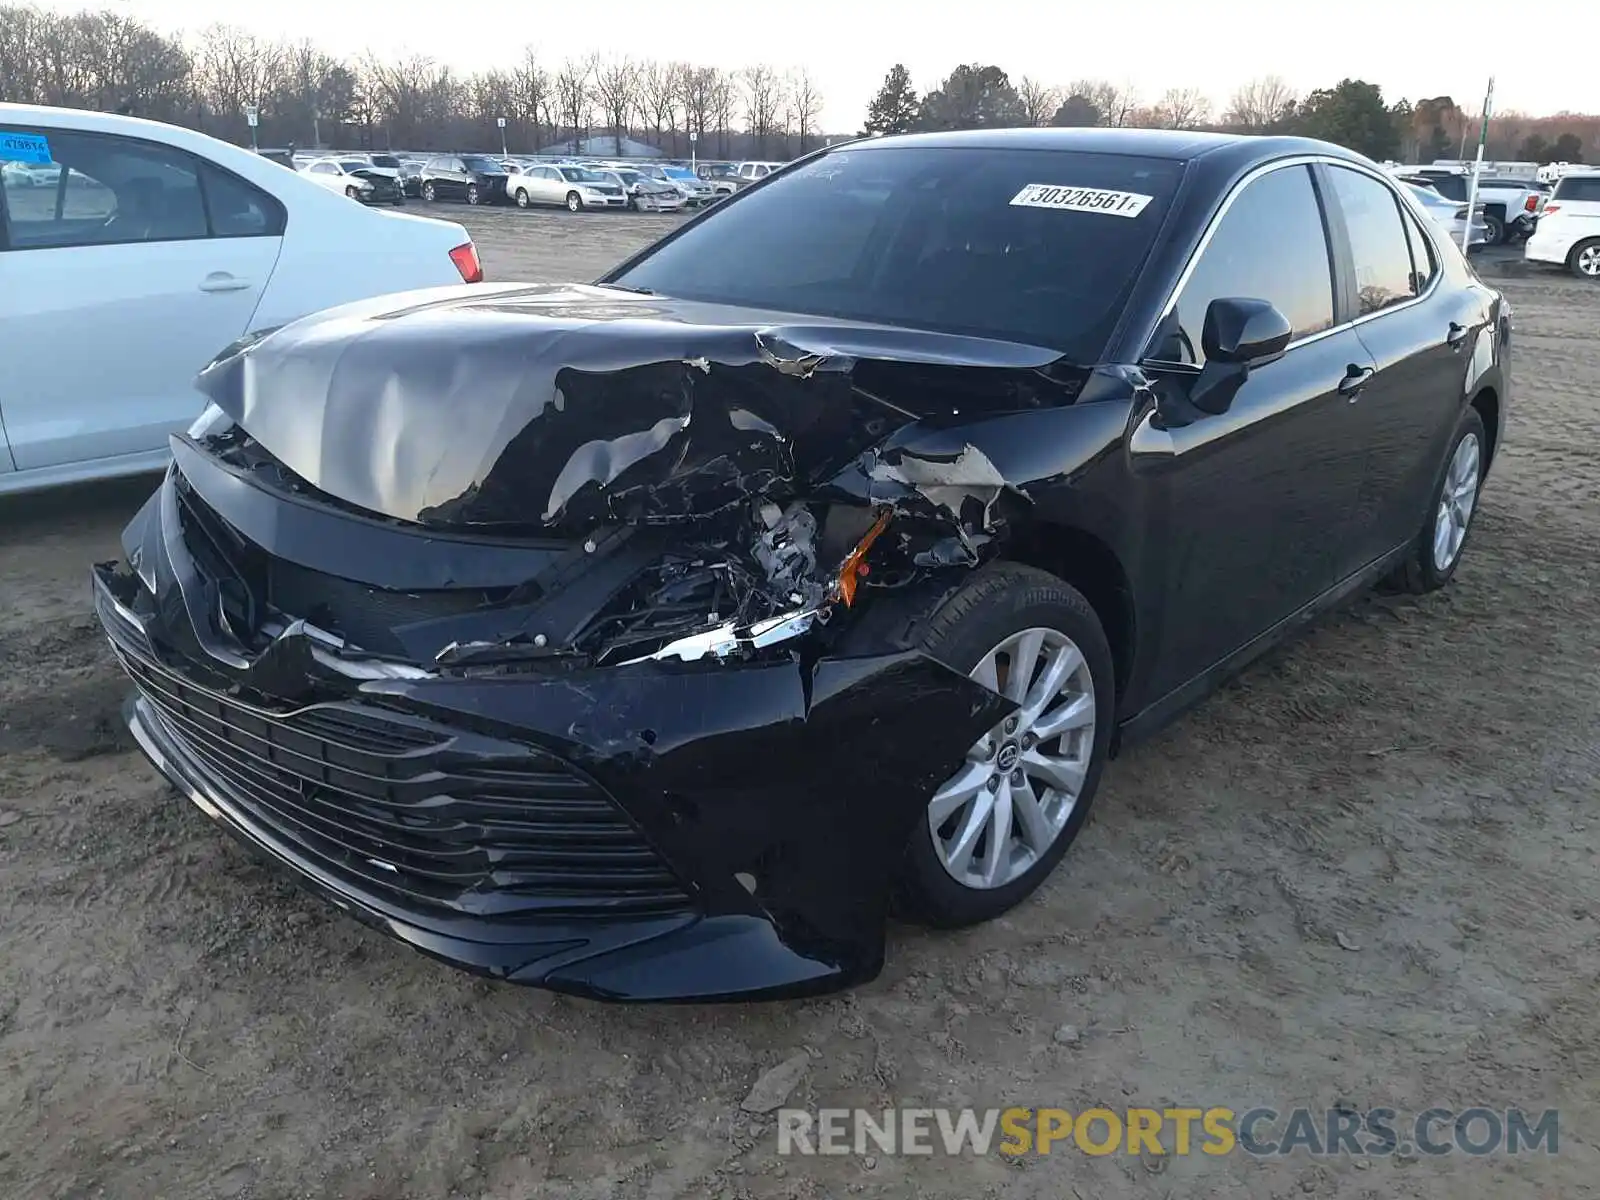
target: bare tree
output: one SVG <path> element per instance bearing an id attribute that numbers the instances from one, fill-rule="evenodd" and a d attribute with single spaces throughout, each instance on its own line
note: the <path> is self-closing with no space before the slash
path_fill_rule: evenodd
<path id="1" fill-rule="evenodd" d="M 1138 105 L 1138 94 L 1131 85 L 1121 86 L 1105 80 L 1081 79 L 1067 86 L 1064 90 L 1068 96 L 1080 96 L 1092 103 L 1103 125 L 1114 127 L 1128 126 Z"/>
<path id="2" fill-rule="evenodd" d="M 715 68 L 708 68 L 709 77 L 711 121 L 718 135 L 719 147 L 718 151 L 719 157 L 726 158 L 728 153 L 729 136 L 732 130 L 737 94 L 734 80 L 727 73 Z"/>
<path id="3" fill-rule="evenodd" d="M 670 137 L 670 153 L 676 155 L 678 151 L 678 115 L 683 105 L 684 80 L 681 73 L 691 69 L 680 64 L 664 63 L 652 60 L 645 63 L 641 71 L 638 92 L 638 107 L 641 125 L 651 130 L 651 144 L 658 147 L 662 146 L 664 129 Z"/>
<path id="4" fill-rule="evenodd" d="M 622 142 L 628 135 L 628 119 L 636 107 L 641 90 L 640 69 L 631 59 L 625 57 L 608 61 L 598 67 L 594 73 L 593 95 L 598 101 L 614 140 L 614 153 L 619 156 L 623 154 Z"/>
<path id="5" fill-rule="evenodd" d="M 1268 75 L 1253 80 L 1235 91 L 1222 118 L 1222 124 L 1249 131 L 1262 131 L 1270 128 L 1283 119 L 1299 99 L 1297 94 L 1284 79 L 1275 75 Z"/>
<path id="6" fill-rule="evenodd" d="M 758 156 L 767 157 L 768 141 L 776 127 L 782 95 L 781 81 L 771 67 L 764 64 L 757 64 L 740 71 L 746 128 L 756 142 Z"/>
<path id="7" fill-rule="evenodd" d="M 261 112 L 271 112 L 269 100 L 282 75 L 284 52 L 280 45 L 262 40 L 250 32 L 219 24 L 209 27 L 202 35 L 194 66 L 195 89 L 202 106 L 219 116 L 225 127 L 235 133 L 247 127 L 243 112 L 246 105 L 254 106 Z"/>
<path id="8" fill-rule="evenodd" d="M 1047 125 L 1061 103 L 1061 94 L 1057 89 L 1046 85 L 1029 76 L 1023 76 L 1017 85 L 1016 89 L 1026 123 L 1031 126 L 1040 127 Z"/>
<path id="9" fill-rule="evenodd" d="M 1161 128 L 1180 129 L 1194 129 L 1206 123 L 1211 114 L 1211 102 L 1198 88 L 1172 88 L 1165 91 L 1153 108 L 1152 117 L 1153 123 Z"/>
<path id="10" fill-rule="evenodd" d="M 570 130 L 572 139 L 576 142 L 582 137 L 581 129 L 591 109 L 589 84 L 597 65 L 594 55 L 579 59 L 568 58 L 555 77 L 554 86 L 558 119 L 557 137 L 562 126 Z"/>
<path id="11" fill-rule="evenodd" d="M 514 119 L 532 129 L 532 149 L 538 149 L 543 143 L 543 127 L 554 123 L 551 117 L 552 89 L 549 74 L 539 63 L 535 49 L 529 47 L 524 50 L 523 60 L 511 73 L 511 111 Z"/>
<path id="12" fill-rule="evenodd" d="M 801 68 L 789 75 L 787 92 L 793 108 L 800 155 L 809 151 L 811 139 L 816 135 L 823 107 L 823 96 L 816 82 L 807 69 Z"/>

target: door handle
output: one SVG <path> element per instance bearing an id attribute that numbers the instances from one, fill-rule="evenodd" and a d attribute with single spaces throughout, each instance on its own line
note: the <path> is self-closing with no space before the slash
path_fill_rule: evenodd
<path id="1" fill-rule="evenodd" d="M 1352 364 L 1347 367 L 1347 371 L 1344 377 L 1338 385 L 1338 392 L 1354 401 L 1375 373 L 1375 368 Z"/>
<path id="2" fill-rule="evenodd" d="M 1464 344 L 1468 331 L 1466 326 L 1457 322 L 1450 322 L 1448 329 L 1446 343 L 1453 349 L 1458 349 Z"/>
<path id="3" fill-rule="evenodd" d="M 201 291 L 211 293 L 232 292 L 246 289 L 251 286 L 248 280 L 238 278 L 227 272 L 214 272 L 207 275 L 199 285 Z"/>

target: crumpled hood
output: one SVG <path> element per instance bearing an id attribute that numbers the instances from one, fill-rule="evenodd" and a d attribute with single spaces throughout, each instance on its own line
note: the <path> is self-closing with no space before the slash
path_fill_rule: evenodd
<path id="1" fill-rule="evenodd" d="M 1046 370 L 1059 356 L 1049 349 L 990 340 L 681 301 L 598 286 L 475 286 L 390 295 L 306 318 L 221 357 L 201 373 L 196 385 L 275 458 L 314 487 L 368 511 L 419 524 L 536 527 L 575 533 L 610 520 L 659 522 L 700 516 L 793 481 L 814 481 L 914 418 L 974 408 L 1014 408 L 1068 402 L 1074 392 Z"/>

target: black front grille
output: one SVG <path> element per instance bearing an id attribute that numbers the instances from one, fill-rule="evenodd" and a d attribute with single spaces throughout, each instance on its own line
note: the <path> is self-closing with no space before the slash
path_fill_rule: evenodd
<path id="1" fill-rule="evenodd" d="M 394 713 L 348 704 L 325 704 L 283 713 L 269 712 L 199 686 L 121 643 L 119 657 L 164 730 L 197 770 L 258 822 L 331 867 L 404 904 L 475 915 L 515 917 L 539 914 L 662 914 L 688 911 L 692 902 L 667 866 L 604 790 L 557 758 L 539 750 L 483 739 Z"/>
<path id="2" fill-rule="evenodd" d="M 493 599 L 487 592 L 463 589 L 409 593 L 390 591 L 318 572 L 280 558 L 266 559 L 266 596 L 268 604 L 283 614 L 304 618 L 319 627 L 342 636 L 350 644 L 374 653 L 404 655 L 407 648 L 394 632 L 396 627 L 468 613 Z"/>

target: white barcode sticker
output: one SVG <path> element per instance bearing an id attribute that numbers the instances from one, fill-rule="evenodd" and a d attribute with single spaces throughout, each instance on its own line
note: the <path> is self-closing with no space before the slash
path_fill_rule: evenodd
<path id="1" fill-rule="evenodd" d="M 1094 188 L 1043 184 L 1029 184 L 1022 188 L 1010 202 L 1011 206 L 1034 207 L 1070 211 L 1092 212 L 1128 218 L 1137 217 L 1154 197 L 1142 194 Z"/>

